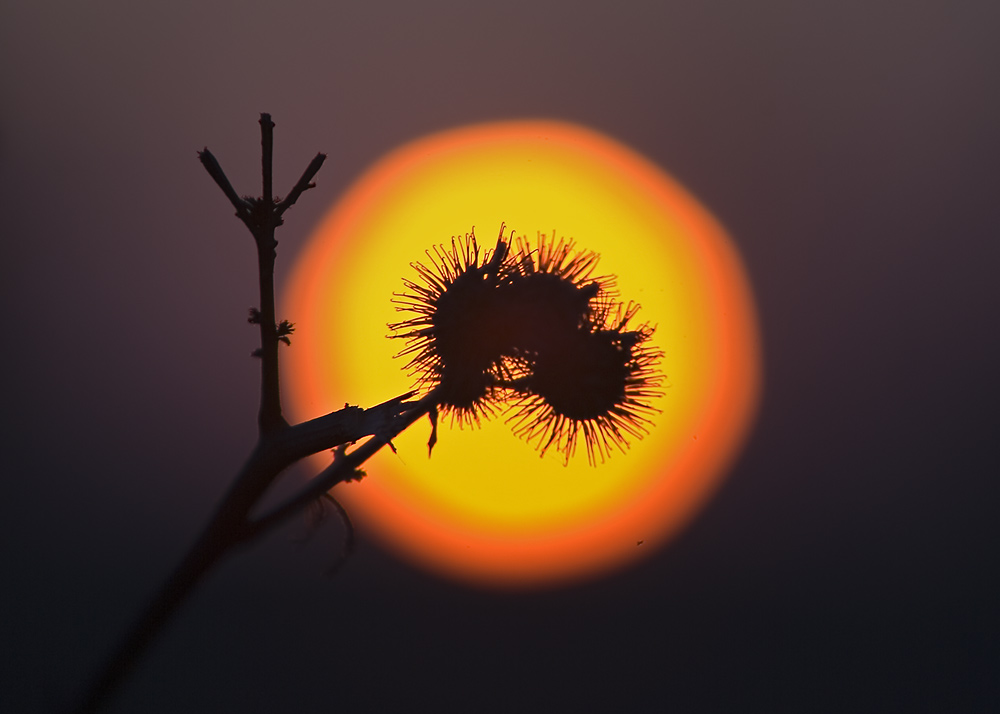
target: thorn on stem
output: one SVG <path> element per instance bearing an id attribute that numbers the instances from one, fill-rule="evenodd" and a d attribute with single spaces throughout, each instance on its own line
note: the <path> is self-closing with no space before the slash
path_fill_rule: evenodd
<path id="1" fill-rule="evenodd" d="M 436 406 L 432 406 L 428 412 L 428 416 L 431 422 L 432 428 L 428 443 L 428 457 L 432 456 L 432 451 L 438 440 L 437 432 L 438 422 L 438 412 Z"/>

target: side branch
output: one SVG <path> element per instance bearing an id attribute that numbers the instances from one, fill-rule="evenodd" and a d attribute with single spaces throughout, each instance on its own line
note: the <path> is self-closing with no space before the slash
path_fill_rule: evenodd
<path id="1" fill-rule="evenodd" d="M 293 205 L 304 191 L 315 187 L 315 183 L 310 183 L 323 164 L 326 158 L 326 154 L 318 153 L 313 159 L 305 171 L 286 198 L 276 204 L 275 211 L 276 215 L 280 217 L 285 211 Z"/>
<path id="2" fill-rule="evenodd" d="M 237 211 L 237 216 L 245 222 L 249 219 L 250 211 L 252 206 L 250 202 L 242 198 L 237 194 L 216 158 L 207 148 L 197 154 L 199 159 L 206 170 L 223 192 Z"/>
<path id="3" fill-rule="evenodd" d="M 390 430 L 396 418 L 408 411 L 416 403 L 406 402 L 414 393 L 409 392 L 365 410 L 355 406 L 346 406 L 342 409 L 290 427 L 281 436 L 282 449 L 290 459 L 296 460 L 377 434 Z"/>
<path id="4" fill-rule="evenodd" d="M 429 413 L 436 407 L 439 396 L 436 388 L 413 404 L 411 408 L 391 421 L 384 431 L 378 432 L 361 446 L 345 454 L 338 454 L 333 463 L 308 482 L 301 491 L 270 511 L 256 518 L 252 518 L 247 525 L 249 538 L 254 538 L 273 528 L 300 511 L 310 503 L 321 497 L 339 483 L 356 478 L 358 468 L 379 450 L 420 418 Z"/>

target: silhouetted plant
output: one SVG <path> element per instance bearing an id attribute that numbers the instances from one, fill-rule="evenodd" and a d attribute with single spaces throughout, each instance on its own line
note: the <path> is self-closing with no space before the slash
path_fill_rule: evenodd
<path id="1" fill-rule="evenodd" d="M 348 529 L 347 551 L 354 540 L 348 515 L 329 492 L 335 485 L 365 476 L 359 466 L 422 416 L 431 417 L 430 448 L 436 443 L 438 409 L 460 424 L 475 424 L 505 408 L 514 432 L 535 445 L 542 455 L 553 447 L 570 459 L 582 435 L 591 464 L 606 458 L 614 446 L 624 452 L 630 437 L 642 437 L 649 423 L 650 400 L 658 395 L 657 351 L 647 344 L 654 329 L 645 324 L 629 328 L 638 307 L 619 304 L 611 276 L 591 277 L 599 256 L 575 250 L 571 242 L 540 239 L 534 247 L 526 239 L 505 240 L 503 226 L 494 249 L 482 252 L 473 233 L 428 251 L 429 264 L 414 263 L 419 278 L 403 282 L 406 291 L 393 297 L 398 309 L 413 316 L 389 327 L 408 342 L 400 354 L 410 356 L 409 368 L 415 379 L 414 390 L 366 410 L 352 405 L 297 425 L 289 425 L 282 415 L 278 375 L 279 344 L 290 345 L 295 325 L 274 315 L 275 229 L 283 223 L 282 216 L 310 187 L 326 156 L 318 153 L 284 200 L 273 197 L 271 168 L 274 125 L 269 114 L 261 114 L 262 197 L 239 196 L 208 148 L 198 153 L 201 163 L 229 200 L 254 239 L 258 255 L 260 307 L 250 308 L 248 321 L 260 329 L 260 346 L 252 354 L 261 360 L 261 398 L 256 446 L 199 538 L 119 644 L 82 699 L 77 712 L 95 712 L 139 661 L 139 657 L 205 574 L 224 556 L 255 540 L 295 514 L 306 512 L 311 529 L 323 518 L 325 502 L 342 517 Z M 259 513 L 261 499 L 283 470 L 304 457 L 329 450 L 333 453 L 332 463 L 283 502 Z"/>
<path id="2" fill-rule="evenodd" d="M 408 365 L 419 389 L 436 388 L 439 406 L 461 423 L 477 423 L 482 417 L 494 415 L 501 403 L 511 407 L 515 433 L 536 444 L 542 455 L 553 446 L 570 459 L 582 434 L 590 462 L 603 461 L 614 446 L 624 451 L 630 437 L 642 437 L 649 423 L 650 401 L 659 394 L 656 366 L 661 354 L 647 345 L 654 329 L 646 325 L 628 328 L 639 307 L 617 303 L 612 277 L 591 278 L 599 256 L 589 252 L 576 252 L 572 242 L 539 240 L 537 247 L 522 238 L 516 241 L 517 250 L 512 253 L 502 229 L 494 250 L 481 252 L 474 233 L 428 252 L 430 266 L 414 264 L 422 282 L 404 281 L 408 292 L 396 296 L 397 309 L 416 315 L 389 327 L 409 342 L 399 356 L 413 355 Z"/>

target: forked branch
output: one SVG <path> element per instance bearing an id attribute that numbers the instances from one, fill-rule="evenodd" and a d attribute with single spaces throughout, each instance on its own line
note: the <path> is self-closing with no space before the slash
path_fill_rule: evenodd
<path id="1" fill-rule="evenodd" d="M 257 248 L 260 307 L 251 309 L 250 322 L 259 326 L 261 343 L 253 355 L 261 359 L 261 396 L 258 443 L 195 544 L 127 632 L 90 685 L 75 711 L 96 713 L 128 675 L 142 655 L 204 576 L 226 555 L 256 539 L 322 497 L 334 485 L 357 476 L 359 466 L 427 410 L 427 399 L 409 403 L 410 392 L 368 409 L 350 406 L 292 427 L 282 417 L 278 365 L 279 343 L 290 343 L 291 322 L 276 322 L 274 301 L 275 228 L 282 224 L 282 216 L 304 192 L 315 185 L 312 181 L 325 160 L 325 154 L 317 154 L 284 200 L 276 200 L 272 193 L 273 122 L 268 114 L 260 115 L 262 143 L 262 196 L 257 199 L 238 195 L 218 161 L 207 148 L 198 153 L 203 166 L 236 210 L 236 215 L 250 230 Z M 298 495 L 264 515 L 253 514 L 261 499 L 282 471 L 301 458 L 334 448 L 338 455 L 331 467 L 301 489 Z M 345 446 L 370 436 L 364 444 L 348 453 Z"/>

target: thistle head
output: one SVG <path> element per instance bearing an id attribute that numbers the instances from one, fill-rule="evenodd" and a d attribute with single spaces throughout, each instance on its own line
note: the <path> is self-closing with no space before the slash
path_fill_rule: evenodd
<path id="1" fill-rule="evenodd" d="M 502 231 L 493 251 L 481 251 L 473 233 L 427 252 L 429 264 L 413 264 L 420 280 L 405 281 L 406 291 L 394 297 L 398 310 L 411 313 L 411 318 L 389 326 L 408 343 L 399 356 L 410 356 L 409 368 L 420 388 L 437 388 L 440 407 L 462 423 L 474 423 L 505 405 L 515 433 L 534 444 L 542 454 L 553 447 L 571 457 L 582 434 L 590 462 L 606 459 L 613 445 L 624 452 L 630 437 L 641 437 L 649 426 L 650 400 L 658 396 L 660 353 L 648 345 L 654 329 L 645 324 L 629 328 L 639 306 L 618 304 L 612 276 L 592 277 L 599 256 L 575 249 L 573 242 L 545 240 L 541 235 L 536 246 L 519 237 L 512 251 Z"/>
<path id="2" fill-rule="evenodd" d="M 510 267 L 506 261 L 509 246 L 500 238 L 493 250 L 481 250 L 473 230 L 463 238 L 452 238 L 450 247 L 438 246 L 427 252 L 428 262 L 412 264 L 419 276 L 419 281 L 403 281 L 407 291 L 393 297 L 398 311 L 413 313 L 409 319 L 389 325 L 397 337 L 406 339 L 408 344 L 398 356 L 410 356 L 408 367 L 421 388 L 438 387 L 441 406 L 464 422 L 475 422 L 483 413 L 492 413 L 496 377 L 502 373 L 502 347 L 494 327 L 498 321 L 498 290 L 508 280 Z"/>

